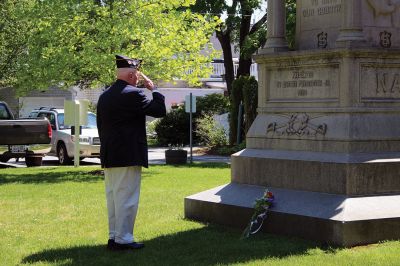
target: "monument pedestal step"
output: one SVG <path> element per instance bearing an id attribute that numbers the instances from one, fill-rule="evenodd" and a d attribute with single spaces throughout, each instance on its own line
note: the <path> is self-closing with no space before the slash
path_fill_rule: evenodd
<path id="1" fill-rule="evenodd" d="M 231 181 L 234 183 L 276 187 L 294 190 L 303 190 L 333 194 L 339 194 L 351 196 L 369 196 L 387 194 L 400 194 L 400 152 L 384 153 L 343 153 L 275 150 L 253 149 L 247 148 L 231 156 L 232 165 L 231 169 Z"/>
<path id="2" fill-rule="evenodd" d="M 400 195 L 393 195 L 358 197 L 352 197 L 341 195 L 275 188 L 267 188 L 275 194 L 275 203 L 263 225 L 262 231 L 299 237 L 329 244 L 348 247 L 357 245 L 373 243 L 384 240 L 400 238 Z M 212 222 L 244 229 L 248 223 L 253 213 L 253 205 L 255 200 L 263 196 L 265 187 L 232 183 L 192 195 L 185 198 L 185 218 L 208 222 Z"/>

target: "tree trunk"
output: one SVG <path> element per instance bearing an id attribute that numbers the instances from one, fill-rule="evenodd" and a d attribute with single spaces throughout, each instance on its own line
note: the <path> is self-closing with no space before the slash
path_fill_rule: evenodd
<path id="1" fill-rule="evenodd" d="M 218 31 L 217 30 L 216 35 L 221 45 L 223 52 L 224 61 L 225 73 L 225 80 L 227 85 L 227 89 L 228 95 L 231 95 L 232 88 L 232 84 L 234 80 L 234 68 L 232 54 L 231 40 L 230 35 L 230 31 L 222 32 L 223 31 Z"/>
<path id="2" fill-rule="evenodd" d="M 240 49 L 239 66 L 236 77 L 237 78 L 243 75 L 244 76 L 249 76 L 250 74 L 250 69 L 252 62 L 251 56 L 247 55 L 249 54 L 242 51 L 244 51 L 243 47 L 244 43 L 250 32 L 251 19 L 252 11 L 247 10 L 245 6 L 243 6 L 242 7 L 242 14 L 240 28 L 239 45 Z M 242 4 L 243 5 L 243 1 Z"/>
<path id="3" fill-rule="evenodd" d="M 236 77 L 245 76 L 250 76 L 250 72 L 252 63 L 252 59 L 251 58 L 247 59 L 247 58 L 240 57 L 239 60 L 239 66 Z"/>

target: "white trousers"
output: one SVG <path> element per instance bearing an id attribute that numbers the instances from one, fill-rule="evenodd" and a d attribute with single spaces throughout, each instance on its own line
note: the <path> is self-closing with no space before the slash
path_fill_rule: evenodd
<path id="1" fill-rule="evenodd" d="M 106 168 L 104 169 L 105 177 L 105 186 L 107 202 L 109 230 L 109 238 L 115 240 L 115 242 L 123 244 L 134 242 L 133 230 L 138 208 L 140 190 L 141 176 L 141 166 L 132 166 L 130 167 L 124 167 Z"/>

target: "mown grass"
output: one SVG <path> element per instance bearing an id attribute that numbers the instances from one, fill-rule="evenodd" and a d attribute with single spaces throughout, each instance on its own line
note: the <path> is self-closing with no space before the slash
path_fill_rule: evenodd
<path id="1" fill-rule="evenodd" d="M 394 241 L 349 249 L 324 247 L 309 241 L 266 234 L 261 234 L 246 240 L 240 240 L 241 230 L 194 222 L 183 218 L 183 197 L 229 182 L 230 174 L 229 166 L 222 164 L 197 164 L 191 167 L 153 166 L 143 172 L 142 188 L 135 234 L 137 239 L 145 242 L 146 246 L 143 250 L 128 252 L 108 252 L 105 248 L 107 237 L 107 225 L 103 177 L 92 171 L 98 171 L 99 167 L 83 167 L 76 169 L 72 167 L 56 167 L 21 169 L 0 169 L 0 265 L 199 265 L 400 265 L 400 242 Z"/>

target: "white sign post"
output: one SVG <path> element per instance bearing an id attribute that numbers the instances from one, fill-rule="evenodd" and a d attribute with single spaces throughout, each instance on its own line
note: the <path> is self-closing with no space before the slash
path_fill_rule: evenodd
<path id="1" fill-rule="evenodd" d="M 79 167 L 80 157 L 80 125 L 86 125 L 88 120 L 88 114 L 87 116 L 89 102 L 86 100 L 80 100 L 70 101 L 64 100 L 64 124 L 67 125 L 74 126 L 74 167 Z"/>
<path id="2" fill-rule="evenodd" d="M 191 92 L 190 95 L 185 96 L 185 111 L 188 113 L 190 113 L 190 163 L 193 163 L 192 142 L 193 138 L 192 137 L 192 130 L 193 132 L 192 123 L 193 125 L 192 118 L 192 114 L 196 112 L 196 96 L 193 96 Z"/>

